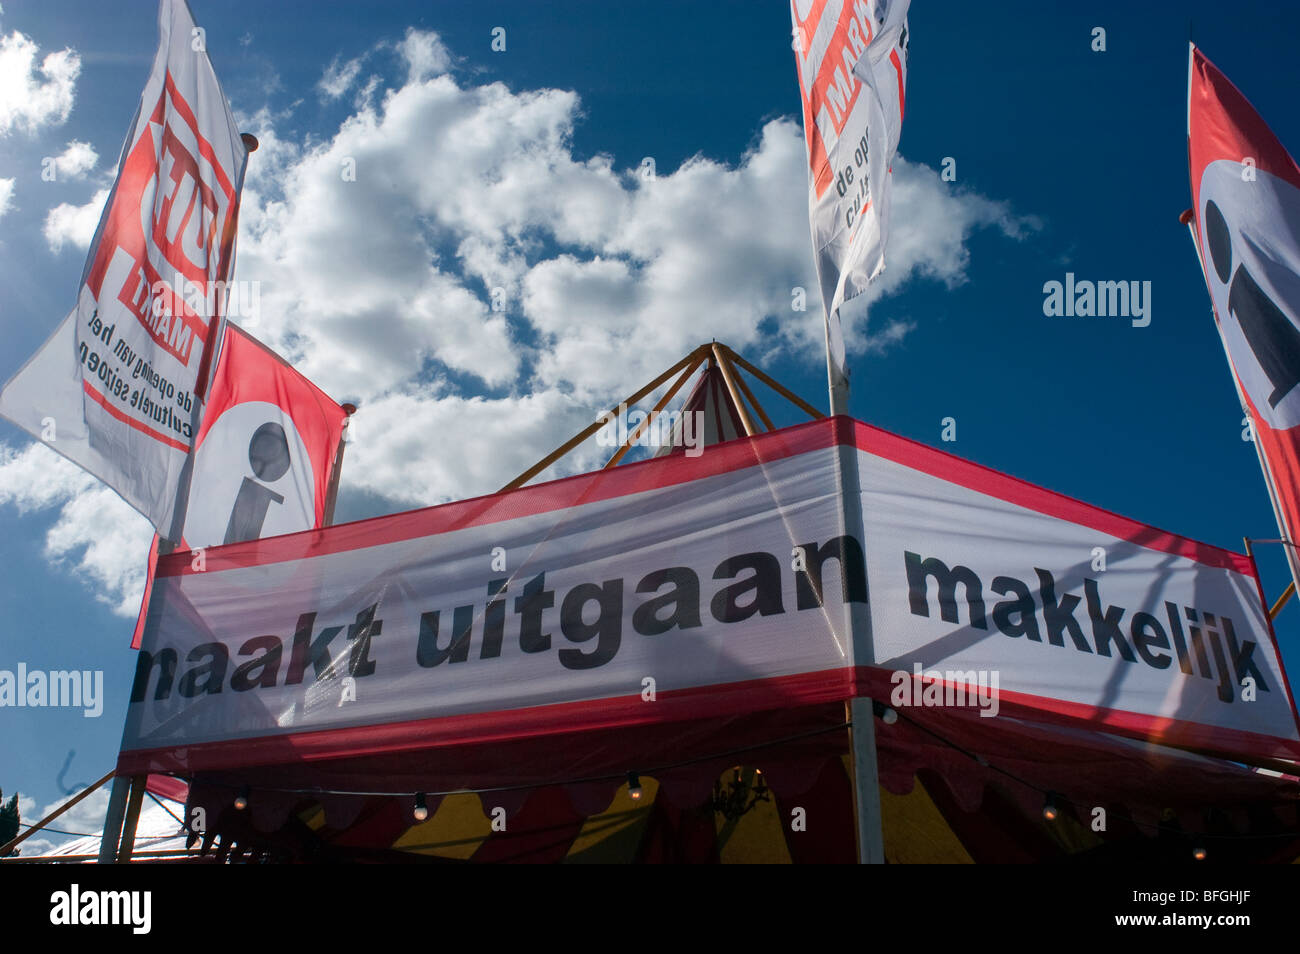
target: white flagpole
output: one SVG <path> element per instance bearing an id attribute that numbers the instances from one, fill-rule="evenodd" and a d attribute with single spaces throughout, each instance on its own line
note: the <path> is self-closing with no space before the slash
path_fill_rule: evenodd
<path id="1" fill-rule="evenodd" d="M 825 327 L 830 415 L 848 414 L 849 381 L 846 376 L 838 375 L 832 355 L 830 336 L 830 323 L 827 317 Z"/>
<path id="2" fill-rule="evenodd" d="M 854 798 L 856 838 L 859 864 L 884 864 L 884 854 L 873 702 L 868 696 L 854 696 L 845 706 L 849 729 L 851 781 Z M 851 443 L 838 446 L 839 484 L 846 533 L 866 546 L 856 449 Z M 874 664 L 874 657 L 869 598 L 867 604 L 850 604 L 850 634 L 854 668 Z M 829 320 L 825 323 L 830 411 L 832 416 L 848 414 L 849 383 L 847 377 L 838 374 L 832 355 Z"/>

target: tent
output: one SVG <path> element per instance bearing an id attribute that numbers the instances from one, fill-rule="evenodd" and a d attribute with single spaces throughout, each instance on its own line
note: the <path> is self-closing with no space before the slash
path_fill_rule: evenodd
<path id="1" fill-rule="evenodd" d="M 189 841 L 220 858 L 298 861 L 852 861 L 858 854 L 860 800 L 876 794 L 886 860 L 897 862 L 1230 857 L 1258 861 L 1300 857 L 1299 782 L 1290 759 L 1300 752 L 1300 731 L 1249 559 L 1145 527 L 843 418 L 825 419 L 724 346 L 704 345 L 627 400 L 631 406 L 676 376 L 654 414 L 707 362 L 686 406 L 745 432 L 694 457 L 679 452 L 615 467 L 635 441 L 636 428 L 603 471 L 523 486 L 599 426 L 599 421 L 495 495 L 299 534 L 208 549 L 202 573 L 181 553 L 161 564 L 117 774 L 173 773 L 190 781 L 187 811 L 207 819 Z M 1120 602 L 1093 615 L 1098 650 L 1040 638 L 999 604 L 991 614 L 1003 634 L 994 640 L 974 570 L 908 554 L 908 579 L 893 590 L 872 549 L 902 522 L 909 531 L 935 513 L 930 535 L 963 537 L 962 508 L 938 496 L 949 485 L 1020 529 L 992 532 L 1029 551 L 1077 528 L 1108 535 L 1128 572 L 1106 579 L 1108 600 L 1170 593 L 1187 602 L 1193 650 L 1154 639 L 1154 616 L 1136 611 L 1131 645 L 1113 623 L 1128 612 Z M 1030 646 L 1055 685 L 1033 692 L 1003 690 L 999 718 L 971 706 L 888 705 L 890 669 L 907 671 L 905 653 L 871 666 L 854 665 L 843 638 L 869 618 L 880 657 L 907 640 L 956 660 L 1008 658 Z M 639 606 L 627 641 L 605 620 L 606 597 L 625 594 L 623 579 L 576 583 L 591 565 L 606 576 L 632 553 L 665 558 L 635 590 L 655 593 L 705 547 L 726 555 L 712 575 L 725 584 L 687 608 L 681 571 L 671 607 L 656 596 Z M 1123 705 L 1081 705 L 1074 670 L 1100 663 L 1102 633 L 1124 656 L 1112 667 L 1134 684 L 1106 687 Z M 1268 697 L 1251 708 L 1216 700 L 1210 650 L 1228 676 L 1219 632 L 1239 673 L 1251 669 Z M 741 366 L 819 419 L 777 430 L 738 373 Z M 865 557 L 843 529 L 847 498 L 866 500 Z M 476 597 L 484 554 L 523 560 Z M 755 539 L 796 544 L 793 576 L 770 554 L 752 552 Z M 739 577 L 740 563 L 781 573 L 780 593 Z M 510 605 L 519 621 L 517 650 L 503 635 Z M 850 700 L 876 697 L 869 726 Z M 1110 597 L 1130 576 L 1145 595 Z M 1081 574 L 1076 584 L 1097 604 L 1098 582 Z M 418 654 L 399 655 L 419 619 Z M 875 757 L 864 774 L 862 741 L 874 737 Z M 922 625 L 948 628 L 932 643 L 918 636 Z M 542 633 L 545 608 L 563 633 Z M 271 622 L 291 605 L 298 623 Z M 939 586 L 933 613 L 925 580 Z"/>

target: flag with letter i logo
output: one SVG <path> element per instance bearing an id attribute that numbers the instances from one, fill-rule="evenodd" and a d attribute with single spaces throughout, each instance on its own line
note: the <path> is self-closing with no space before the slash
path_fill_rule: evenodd
<path id="1" fill-rule="evenodd" d="M 341 458 L 342 437 L 349 413 L 285 361 L 233 323 L 227 322 L 205 417 L 197 438 L 180 546 L 189 549 L 242 542 L 322 527 L 330 521 Z M 144 600 L 132 644 L 139 648 L 158 550 L 154 542 Z"/>

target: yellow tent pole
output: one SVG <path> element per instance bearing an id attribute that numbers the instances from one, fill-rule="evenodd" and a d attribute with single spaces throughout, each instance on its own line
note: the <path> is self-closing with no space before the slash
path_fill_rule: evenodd
<path id="1" fill-rule="evenodd" d="M 699 366 L 705 359 L 705 355 L 698 355 L 692 362 L 681 374 L 652 410 L 647 418 L 639 424 L 624 443 L 607 462 L 602 469 L 607 469 L 616 465 L 630 449 L 643 431 L 650 426 L 684 384 L 694 373 Z"/>
<path id="2" fill-rule="evenodd" d="M 1268 617 L 1272 622 L 1278 615 L 1287 603 L 1296 594 L 1296 585 L 1293 578 L 1288 584 L 1284 591 L 1277 600 L 1268 610 Z M 1253 541 L 1248 537 L 1243 537 L 1243 542 L 1247 556 L 1253 560 Z M 1266 542 L 1280 542 L 1286 544 L 1285 540 Z"/>
<path id="3" fill-rule="evenodd" d="M 1285 605 L 1296 594 L 1296 583 L 1292 580 L 1279 598 L 1269 610 L 1269 617 L 1270 621 L 1275 620 L 1277 616 Z"/>
<path id="4" fill-rule="evenodd" d="M 775 426 L 749 387 L 744 378 L 737 370 L 733 364 L 731 368 L 737 384 L 764 424 L 767 430 L 774 430 Z M 730 359 L 723 355 L 730 365 Z"/>
<path id="5" fill-rule="evenodd" d="M 722 347 L 729 357 L 740 367 L 748 371 L 768 386 L 789 400 L 816 420 L 823 419 L 825 415 L 812 406 L 728 347 L 724 345 Z"/>
<path id="6" fill-rule="evenodd" d="M 14 848 L 73 807 L 86 797 L 101 787 L 113 778 L 114 774 L 111 770 L 108 774 L 79 793 L 47 815 L 26 831 L 19 834 L 14 838 L 0 847 L 0 857 L 7 855 Z"/>
<path id="7" fill-rule="evenodd" d="M 739 394 L 729 365 L 723 359 L 716 342 L 711 345 L 714 356 L 718 363 L 731 398 L 741 418 L 742 424 L 745 430 L 746 436 L 752 436 L 756 433 L 753 422 Z"/>
<path id="8" fill-rule="evenodd" d="M 503 487 L 500 492 L 518 488 L 537 475 L 600 429 L 606 423 L 599 417 L 597 420 Z M 608 413 L 616 413 L 619 407 L 634 404 L 690 363 L 699 353 L 708 349 L 710 345 L 702 345 L 689 354 L 653 380 L 623 401 Z"/>

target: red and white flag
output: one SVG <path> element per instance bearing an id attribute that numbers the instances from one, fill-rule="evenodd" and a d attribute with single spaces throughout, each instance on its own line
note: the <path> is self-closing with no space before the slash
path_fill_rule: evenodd
<path id="1" fill-rule="evenodd" d="M 330 522 L 341 456 L 341 444 L 348 413 L 288 363 L 232 323 L 227 323 L 205 416 L 197 437 L 180 549 L 221 545 L 323 527 Z M 151 591 L 158 550 L 157 539 L 151 552 L 145 596 L 132 643 L 138 648 Z"/>
<path id="2" fill-rule="evenodd" d="M 1246 413 L 1250 419 L 1282 533 L 1290 542 L 1300 539 L 1300 375 L 1300 169 L 1249 102 L 1195 46 L 1190 47 L 1188 125 L 1189 162 L 1198 248 L 1220 333 Z M 1294 576 L 1300 580 L 1295 546 L 1286 547 Z"/>
<path id="3" fill-rule="evenodd" d="M 159 11 L 160 42 L 135 120 L 124 144 L 117 179 L 89 251 L 76 306 L 46 343 L 0 392 L 0 413 L 109 485 L 148 519 L 165 539 L 179 537 L 178 497 L 189 452 L 200 425 L 211 349 L 218 339 L 233 264 L 238 200 L 248 154 L 206 53 L 206 34 L 195 25 L 185 0 L 161 0 Z"/>
<path id="4" fill-rule="evenodd" d="M 891 185 L 890 165 L 899 141 L 904 108 L 908 45 L 907 14 L 910 0 L 790 0 L 809 169 L 809 203 L 811 232 L 827 326 L 827 343 L 833 388 L 848 381 L 839 311 L 842 304 L 860 294 L 883 269 L 888 228 Z"/>

